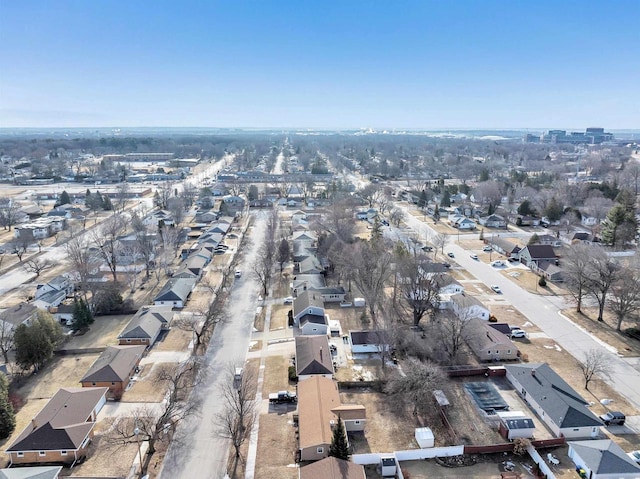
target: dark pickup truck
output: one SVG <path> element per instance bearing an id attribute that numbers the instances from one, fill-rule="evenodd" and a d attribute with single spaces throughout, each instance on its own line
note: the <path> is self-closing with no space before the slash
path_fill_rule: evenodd
<path id="1" fill-rule="evenodd" d="M 287 391 L 280 391 L 278 392 L 269 394 L 269 402 L 273 404 L 292 403 L 297 403 L 297 397 L 296 393 L 291 392 Z"/>

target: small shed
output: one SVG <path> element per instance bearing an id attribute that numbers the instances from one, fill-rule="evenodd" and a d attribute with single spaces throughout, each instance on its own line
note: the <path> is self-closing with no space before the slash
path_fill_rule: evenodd
<path id="1" fill-rule="evenodd" d="M 360 297 L 358 298 L 354 298 L 353 303 L 354 307 L 364 307 L 366 303 L 365 299 Z"/>
<path id="2" fill-rule="evenodd" d="M 415 438 L 420 448 L 429 448 L 434 447 L 435 441 L 434 435 L 431 429 L 427 427 L 420 428 L 415 428 Z"/>
<path id="3" fill-rule="evenodd" d="M 380 468 L 381 466 L 381 475 L 384 477 L 396 477 L 397 471 L 397 463 L 395 457 L 391 456 L 381 457 Z"/>
<path id="4" fill-rule="evenodd" d="M 526 415 L 521 411 L 498 411 L 497 414 L 500 420 L 499 431 L 502 436 L 508 439 L 512 440 L 516 438 L 532 438 L 535 430 L 535 424 L 532 418 Z"/>

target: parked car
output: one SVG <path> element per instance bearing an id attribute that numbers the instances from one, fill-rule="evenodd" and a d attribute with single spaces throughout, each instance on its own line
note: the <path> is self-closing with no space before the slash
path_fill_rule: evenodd
<path id="1" fill-rule="evenodd" d="M 492 247 L 488 245 L 487 245 L 483 247 L 483 251 L 486 252 L 490 252 L 492 251 Z"/>
<path id="2" fill-rule="evenodd" d="M 293 299 L 295 299 L 291 296 L 284 298 L 284 304 L 291 304 L 293 303 Z"/>
<path id="3" fill-rule="evenodd" d="M 433 247 L 429 246 L 424 246 L 420 249 L 422 249 L 422 251 L 427 252 L 431 252 L 433 251 Z"/>
<path id="4" fill-rule="evenodd" d="M 519 328 L 512 328 L 511 331 L 511 337 L 514 338 L 522 338 L 526 337 L 526 332 L 523 330 Z"/>
<path id="5" fill-rule="evenodd" d="M 497 285 L 492 285 L 491 288 L 495 293 L 500 294 L 502 293 L 501 288 Z"/>
<path id="6" fill-rule="evenodd" d="M 453 258 L 455 257 L 454 253 L 452 252 L 448 252 L 447 255 L 448 257 Z"/>
<path id="7" fill-rule="evenodd" d="M 242 274 L 242 271 L 240 270 L 236 270 L 235 273 L 235 278 L 241 278 Z"/>
<path id="8" fill-rule="evenodd" d="M 618 425 L 623 426 L 627 417 L 622 412 L 616 411 L 611 411 L 603 415 L 599 416 L 606 426 L 613 425 Z"/>
<path id="9" fill-rule="evenodd" d="M 471 259 L 475 260 L 479 260 L 478 256 L 476 254 L 472 254 L 470 255 Z"/>
<path id="10" fill-rule="evenodd" d="M 505 262 L 501 260 L 495 260 L 497 261 L 493 261 L 491 264 L 492 267 L 502 267 L 506 266 Z"/>
<path id="11" fill-rule="evenodd" d="M 633 461 L 639 464 L 640 464 L 640 450 L 635 450 L 637 451 L 632 451 L 627 454 Z"/>
<path id="12" fill-rule="evenodd" d="M 451 268 L 451 264 L 446 262 L 444 262 L 443 261 L 442 266 L 446 268 Z"/>
<path id="13" fill-rule="evenodd" d="M 269 402 L 274 404 L 291 403 L 297 403 L 297 397 L 295 392 L 283 391 L 278 392 L 269 394 Z"/>

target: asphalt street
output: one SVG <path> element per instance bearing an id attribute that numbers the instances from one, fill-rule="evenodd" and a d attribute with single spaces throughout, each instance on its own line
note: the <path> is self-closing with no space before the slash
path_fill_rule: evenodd
<path id="1" fill-rule="evenodd" d="M 204 383 L 197 387 L 193 394 L 195 398 L 201 402 L 199 413 L 185 421 L 178 427 L 178 436 L 185 440 L 173 441 L 165 459 L 160 477 L 164 479 L 219 479 L 225 477 L 229 447 L 229 441 L 217 435 L 213 419 L 223 408 L 220 389 L 230 365 L 239 366 L 244 363 L 248 350 L 256 309 L 259 303 L 259 285 L 250 273 L 250 266 L 256 259 L 258 248 L 265 232 L 266 216 L 262 213 L 258 213 L 254 226 L 246 233 L 249 239 L 244 249 L 245 255 L 239 267 L 244 273 L 241 278 L 235 280 L 227 306 L 226 320 L 217 326 L 204 359 L 207 373 Z"/>

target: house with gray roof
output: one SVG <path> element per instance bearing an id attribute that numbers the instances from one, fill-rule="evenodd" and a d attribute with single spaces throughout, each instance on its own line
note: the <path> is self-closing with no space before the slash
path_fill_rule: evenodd
<path id="1" fill-rule="evenodd" d="M 581 477 L 586 477 L 592 479 L 636 479 L 640 478 L 640 465 L 636 464 L 616 443 L 609 439 L 597 440 L 569 442 L 568 456 L 572 459 L 577 469 L 584 470 L 585 474 Z"/>
<path id="2" fill-rule="evenodd" d="M 493 361 L 516 360 L 520 354 L 518 348 L 507 335 L 492 327 L 493 324 L 478 318 L 469 319 L 469 324 L 468 328 L 469 338 L 467 342 L 479 361 Z"/>
<path id="3" fill-rule="evenodd" d="M 10 328 L 15 328 L 21 324 L 29 325 L 31 320 L 37 316 L 38 309 L 35 305 L 27 303 L 19 303 L 19 304 L 6 309 L 0 313 L 0 321 L 8 324 Z"/>
<path id="4" fill-rule="evenodd" d="M 293 317 L 295 322 L 299 323 L 300 318 L 306 314 L 312 314 L 320 316 L 324 316 L 325 313 L 324 308 L 324 302 L 320 294 L 308 290 L 300 292 L 293 302 Z"/>
<path id="5" fill-rule="evenodd" d="M 82 387 L 107 387 L 109 390 L 108 396 L 118 400 L 126 389 L 146 349 L 145 345 L 123 346 L 118 346 L 109 346 L 95 361 L 80 381 Z"/>
<path id="6" fill-rule="evenodd" d="M 557 437 L 563 436 L 569 438 L 595 438 L 599 436 L 602 421 L 588 409 L 588 402 L 570 386 L 546 363 L 528 364 L 506 365 L 506 377 L 522 397 L 546 424 Z"/>
<path id="7" fill-rule="evenodd" d="M 11 464 L 62 463 L 70 464 L 75 463 L 87 455 L 87 450 L 92 438 L 97 416 L 102 407 L 106 402 L 107 388 L 97 387 L 95 388 L 61 388 L 57 392 L 31 421 L 5 452 L 9 455 Z"/>
<path id="8" fill-rule="evenodd" d="M 63 466 L 34 466 L 36 467 L 12 468 L 8 468 L 0 469 L 0 479 L 58 479 Z"/>
<path id="9" fill-rule="evenodd" d="M 516 244 L 508 239 L 495 236 L 497 237 L 493 237 L 489 240 L 489 244 L 492 246 L 493 250 L 509 258 L 519 259 L 519 254 L 522 248 Z"/>
<path id="10" fill-rule="evenodd" d="M 196 279 L 186 278 L 170 278 L 154 299 L 154 305 L 161 306 L 170 306 L 174 308 L 183 308 L 185 305 L 196 283 Z"/>
<path id="11" fill-rule="evenodd" d="M 541 262 L 555 262 L 557 257 L 551 245 L 543 245 L 528 245 L 520 251 L 519 256 L 521 262 L 531 268 L 531 267 L 540 263 Z"/>
<path id="12" fill-rule="evenodd" d="M 489 320 L 490 314 L 489 310 L 475 297 L 464 293 L 457 293 L 459 294 L 454 294 L 449 297 L 449 301 L 450 307 L 456 316 L 461 319 L 466 319 L 479 318 L 483 320 Z"/>
<path id="13" fill-rule="evenodd" d="M 147 348 L 152 346 L 163 329 L 168 329 L 173 318 L 173 314 L 171 307 L 165 306 L 160 307 L 156 306 L 145 306 L 137 312 L 126 326 L 118 337 L 119 345 L 145 345 Z"/>
<path id="14" fill-rule="evenodd" d="M 327 335 L 318 335 L 316 336 L 298 336 L 295 338 L 296 360 L 296 372 L 299 381 L 310 378 L 315 375 L 321 375 L 332 379 L 334 372 L 333 363 L 329 346 Z"/>

